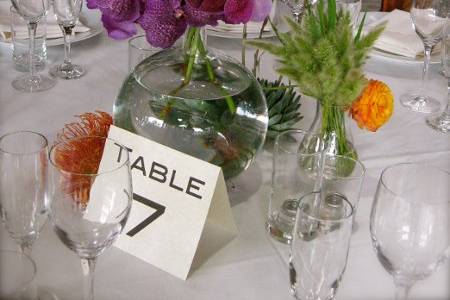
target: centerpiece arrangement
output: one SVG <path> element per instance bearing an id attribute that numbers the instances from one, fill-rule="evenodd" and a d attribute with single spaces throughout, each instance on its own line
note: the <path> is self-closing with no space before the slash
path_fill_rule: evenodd
<path id="1" fill-rule="evenodd" d="M 264 20 L 271 10 L 271 0 L 149 0 L 145 1 L 125 0 L 88 0 L 88 7 L 100 9 L 104 26 L 112 38 L 120 39 L 129 37 L 137 33 L 137 24 L 143 28 L 150 45 L 166 49 L 141 62 L 125 80 L 114 106 L 114 124 L 128 130 L 180 151 L 215 164 L 222 167 L 226 179 L 234 177 L 247 168 L 264 142 L 268 123 L 268 113 L 263 91 L 254 76 L 237 61 L 227 56 L 209 51 L 206 45 L 205 25 L 217 25 L 218 20 L 233 24 Z M 184 42 L 182 47 L 170 47 L 184 34 Z"/>
<path id="2" fill-rule="evenodd" d="M 362 30 L 364 22 L 364 17 L 357 31 L 354 34 L 349 13 L 336 8 L 336 0 L 327 0 L 326 4 L 321 0 L 316 5 L 307 7 L 300 25 L 288 18 L 287 21 L 292 31 L 285 33 L 277 32 L 278 42 L 255 40 L 248 43 L 269 52 L 277 57 L 280 67 L 277 71 L 297 85 L 302 94 L 313 97 L 319 101 L 321 110 L 321 121 L 317 130 L 323 137 L 330 153 L 356 158 L 358 153 L 349 139 L 345 122 L 347 112 L 357 121 L 359 127 L 375 131 L 389 119 L 393 111 L 393 96 L 388 86 L 379 81 L 369 80 L 364 76 L 363 66 L 374 43 L 384 28 L 378 27 L 364 35 Z"/>

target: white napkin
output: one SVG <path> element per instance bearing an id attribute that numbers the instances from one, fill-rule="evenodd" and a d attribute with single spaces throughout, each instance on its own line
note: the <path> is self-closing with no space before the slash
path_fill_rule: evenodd
<path id="1" fill-rule="evenodd" d="M 11 42 L 11 15 L 10 11 L 11 1 L 0 1 L 0 41 Z M 63 37 L 62 31 L 57 22 L 56 17 L 53 11 L 52 7 L 47 14 L 47 18 L 46 35 L 47 39 L 54 39 Z M 24 38 L 28 38 L 27 28 L 24 22 L 24 26 L 16 26 L 18 37 Z M 74 30 L 76 34 L 77 33 L 86 32 L 90 30 L 87 26 L 83 25 L 80 20 Z"/>
<path id="2" fill-rule="evenodd" d="M 387 22 L 385 30 L 375 44 L 374 47 L 380 50 L 407 57 L 414 58 L 423 54 L 424 48 L 423 43 L 417 35 L 413 28 L 412 21 L 409 13 L 401 10 L 394 10 L 377 21 L 370 24 L 371 29 L 372 28 L 384 22 Z"/>

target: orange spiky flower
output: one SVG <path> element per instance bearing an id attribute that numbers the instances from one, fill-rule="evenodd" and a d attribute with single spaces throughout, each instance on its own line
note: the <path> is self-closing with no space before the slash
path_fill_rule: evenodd
<path id="1" fill-rule="evenodd" d="M 381 81 L 375 80 L 370 80 L 367 86 L 357 100 L 352 103 L 349 113 L 356 122 L 360 128 L 365 128 L 373 132 L 376 131 L 389 120 L 393 112 L 394 102 L 394 97 L 389 87 Z"/>
<path id="2" fill-rule="evenodd" d="M 87 113 L 77 116 L 81 121 L 67 124 L 57 135 L 56 143 L 65 142 L 55 149 L 54 158 L 55 164 L 63 171 L 64 185 L 64 191 L 72 196 L 74 200 L 84 205 L 89 201 L 89 192 L 95 176 L 91 176 L 97 173 L 103 153 L 104 141 L 93 137 L 107 137 L 110 125 L 113 123 L 112 117 L 107 113 L 96 110 L 96 113 Z M 91 137 L 93 138 L 77 139 L 81 137 Z"/>

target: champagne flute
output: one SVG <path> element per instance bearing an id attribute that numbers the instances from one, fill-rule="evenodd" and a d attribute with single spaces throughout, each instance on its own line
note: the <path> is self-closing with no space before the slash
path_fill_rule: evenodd
<path id="1" fill-rule="evenodd" d="M 442 42 L 442 66 L 444 75 L 447 79 L 448 83 L 448 87 L 447 104 L 443 112 L 439 115 L 430 116 L 426 121 L 429 126 L 434 129 L 441 132 L 446 133 L 450 132 L 450 25 L 447 23 L 447 31 L 444 38 Z"/>
<path id="2" fill-rule="evenodd" d="M 57 20 L 58 23 L 63 33 L 64 39 L 64 61 L 62 64 L 53 66 L 50 71 L 51 75 L 64 79 L 74 79 L 79 78 L 85 74 L 85 70 L 82 66 L 72 63 L 71 56 L 71 42 L 74 32 L 74 28 L 77 24 L 82 7 L 82 0 L 53 0 L 53 5 Z"/>
<path id="3" fill-rule="evenodd" d="M 425 88 L 428 77 L 428 72 L 432 48 L 442 40 L 447 20 L 448 10 L 448 0 L 413 0 L 412 9 L 411 7 L 410 13 L 413 25 L 416 32 L 424 44 L 424 61 L 421 84 L 419 89 L 417 92 L 409 93 L 402 95 L 400 100 L 402 105 L 414 111 L 424 113 L 433 113 L 439 111 L 440 107 L 439 101 L 429 96 L 425 95 Z"/>
<path id="4" fill-rule="evenodd" d="M 11 0 L 13 7 L 22 18 L 26 21 L 28 30 L 29 40 L 29 55 L 28 61 L 31 62 L 33 61 L 37 25 L 47 12 L 47 0 Z M 57 83 L 53 78 L 43 75 L 35 73 L 35 63 L 29 63 L 29 74 L 23 75 L 12 81 L 12 86 L 17 90 L 29 93 L 43 91 L 49 89 Z"/>
<path id="5" fill-rule="evenodd" d="M 27 131 L 19 131 L 0 136 L 0 203 L 2 218 L 6 229 L 10 236 L 20 247 L 23 253 L 30 255 L 32 250 L 32 245 L 37 239 L 42 228 L 47 220 L 48 196 L 47 182 L 48 154 L 48 144 L 46 138 L 38 133 Z"/>
<path id="6" fill-rule="evenodd" d="M 54 145 L 50 151 L 50 155 L 52 186 L 51 193 L 53 197 L 50 212 L 51 220 L 55 231 L 60 240 L 80 257 L 85 280 L 84 289 L 84 300 L 93 300 L 94 270 L 97 257 L 117 239 L 125 225 L 131 208 L 132 196 L 131 178 L 128 151 L 118 143 L 109 139 L 101 137 L 86 136 L 61 142 Z M 120 162 L 114 157 L 106 155 L 102 157 L 102 153 L 116 153 L 117 146 L 122 147 Z M 109 148 L 111 152 L 104 150 Z"/>
<path id="7" fill-rule="evenodd" d="M 438 266 L 444 263 L 450 254 L 450 174 L 437 168 L 427 165 L 408 163 L 404 163 L 388 167 L 382 172 L 371 211 L 370 228 L 373 247 L 381 264 L 393 277 L 396 288 L 395 300 L 407 299 L 410 290 L 416 281 L 424 279 L 433 273 Z"/>

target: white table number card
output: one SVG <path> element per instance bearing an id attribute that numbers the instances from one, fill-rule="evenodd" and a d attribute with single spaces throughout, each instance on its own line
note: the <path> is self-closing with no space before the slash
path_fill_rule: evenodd
<path id="1" fill-rule="evenodd" d="M 223 174 L 220 168 L 114 126 L 111 126 L 108 137 L 127 147 L 130 154 L 130 161 L 133 185 L 133 204 L 128 222 L 122 234 L 114 245 L 119 248 L 173 275 L 185 280 L 190 272 L 203 262 L 206 258 L 229 242 L 237 233 L 229 202 Z M 111 143 L 106 143 L 103 157 L 113 158 L 117 164 L 123 158 L 120 147 Z"/>

